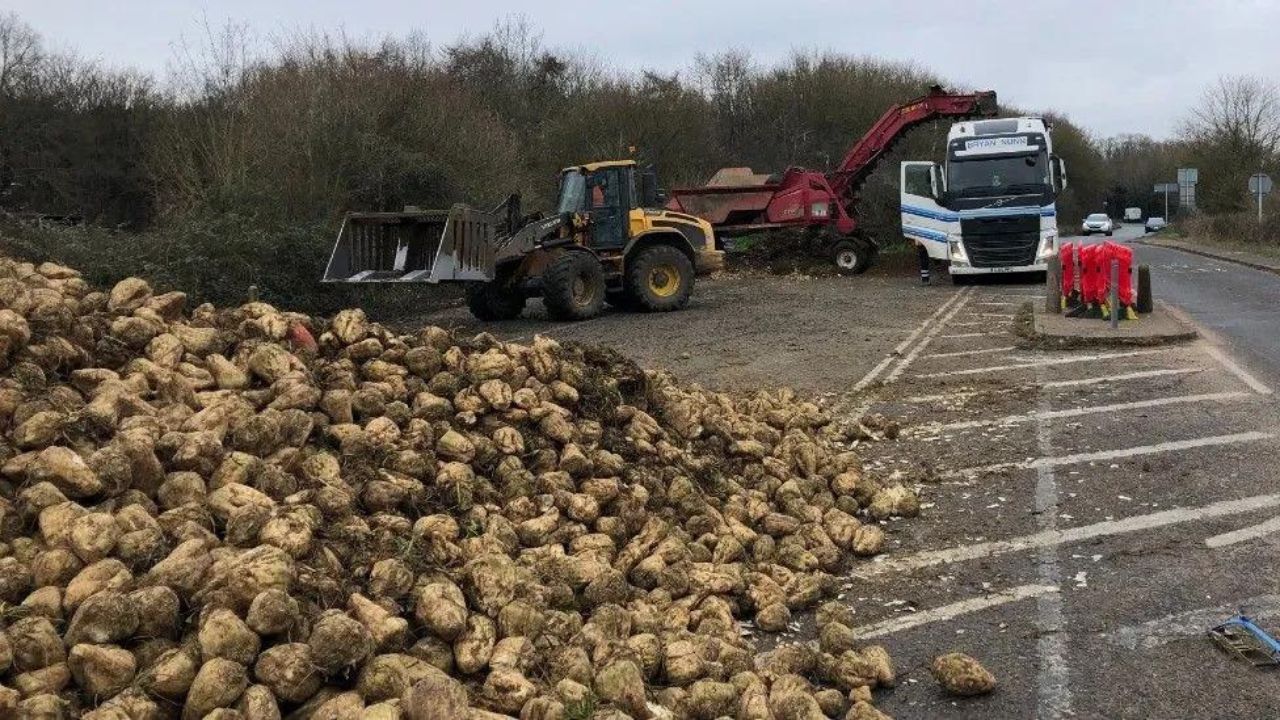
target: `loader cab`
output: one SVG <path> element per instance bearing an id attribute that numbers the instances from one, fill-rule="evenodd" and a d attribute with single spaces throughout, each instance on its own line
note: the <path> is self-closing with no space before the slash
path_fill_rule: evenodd
<path id="1" fill-rule="evenodd" d="M 584 215 L 589 218 L 590 236 L 588 243 L 593 248 L 608 249 L 625 247 L 629 239 L 628 220 L 631 210 L 640 206 L 639 202 L 635 163 L 631 161 L 609 161 L 566 168 L 561 173 L 558 212 Z"/>

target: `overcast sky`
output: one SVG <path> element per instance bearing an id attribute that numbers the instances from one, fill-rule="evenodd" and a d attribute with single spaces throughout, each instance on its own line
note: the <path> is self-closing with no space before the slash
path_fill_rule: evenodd
<path id="1" fill-rule="evenodd" d="M 1101 137 L 1132 131 L 1168 137 L 1206 84 L 1223 74 L 1252 74 L 1280 78 L 1280 0 L 1033 0 L 1029 1 L 935 0 L 703 0 L 585 1 L 450 0 L 0 0 L 0 10 L 11 9 L 42 33 L 52 45 L 113 65 L 163 73 L 184 39 L 198 39 L 206 21 L 217 27 L 229 21 L 247 24 L 264 39 L 296 30 L 341 31 L 357 39 L 420 31 L 437 44 L 487 31 L 499 20 L 521 13 L 542 32 L 546 46 L 591 52 L 616 68 L 674 70 L 686 67 L 697 53 L 745 48 L 759 65 L 785 58 L 793 49 L 816 49 L 916 62 L 963 86 L 996 89 L 1002 99 L 1022 107 L 1063 112 Z"/>

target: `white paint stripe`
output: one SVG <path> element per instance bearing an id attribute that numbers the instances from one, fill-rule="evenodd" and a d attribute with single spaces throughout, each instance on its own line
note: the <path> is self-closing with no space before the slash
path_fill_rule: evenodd
<path id="1" fill-rule="evenodd" d="M 986 317 L 991 318 L 1010 319 L 1010 320 L 1014 317 L 1012 314 L 1004 313 L 974 313 L 973 315 L 977 317 Z"/>
<path id="2" fill-rule="evenodd" d="M 981 337 L 987 337 L 1001 335 L 1004 333 L 980 332 L 973 332 L 969 333 L 947 334 L 937 336 L 941 339 L 955 339 Z"/>
<path id="3" fill-rule="evenodd" d="M 950 327 L 973 327 L 978 326 L 990 328 L 997 328 L 1009 325 L 1011 323 L 994 323 L 990 321 L 959 321 L 959 322 L 950 322 Z"/>
<path id="4" fill-rule="evenodd" d="M 1241 380 L 1258 394 L 1269 395 L 1274 391 L 1240 366 L 1219 349 L 1206 343 L 1203 347 L 1204 352 L 1214 359 L 1227 370 Z"/>
<path id="5" fill-rule="evenodd" d="M 965 375 L 980 374 L 1032 368 L 1040 366 L 1050 366 L 1147 355 L 1166 352 L 1167 348 L 1156 348 L 1144 350 L 1071 356 L 1062 358 L 1053 358 L 1014 364 L 923 374 L 916 375 L 917 378 L 927 378 L 944 377 L 954 375 Z"/>
<path id="6" fill-rule="evenodd" d="M 920 434 L 997 425 L 1014 424 L 1041 419 L 1078 417 L 1093 414 L 1125 411 L 1173 405 L 1234 399 L 1252 397 L 1252 393 L 1241 391 L 1229 391 L 1225 392 L 1151 399 L 1147 400 L 1058 410 L 1046 410 L 1006 416 L 1000 418 L 921 425 L 909 430 L 916 435 Z"/>
<path id="7" fill-rule="evenodd" d="M 1172 614 L 1136 625 L 1124 626 L 1107 635 L 1110 642 L 1131 650 L 1150 650 L 1184 638 L 1203 637 L 1206 630 L 1223 622 L 1231 616 L 1242 610 L 1251 618 L 1259 619 L 1280 616 L 1280 595 L 1267 594 L 1242 599 L 1237 602 Z"/>
<path id="8" fill-rule="evenodd" d="M 1239 433 L 1177 441 L 1172 441 L 1156 444 L 1111 450 L 1080 453 L 1056 457 L 1042 457 L 1027 461 L 1007 463 L 999 463 L 946 472 L 943 477 L 967 477 L 1006 469 L 1033 469 L 1041 467 L 1054 467 L 1089 462 L 1106 461 L 1130 457 L 1216 446 L 1245 443 L 1273 438 L 1274 434 L 1258 431 Z"/>
<path id="9" fill-rule="evenodd" d="M 983 306 L 1005 306 L 1019 304 L 1017 301 L 985 301 L 973 303 L 974 305 Z"/>
<path id="10" fill-rule="evenodd" d="M 884 382 L 893 383 L 915 359 L 940 331 L 965 305 L 972 295 L 970 291 L 944 315 L 924 336 L 889 374 Z M 972 291 L 972 287 L 966 289 Z"/>
<path id="11" fill-rule="evenodd" d="M 1054 594 L 1037 597 L 1038 662 L 1038 718 L 1060 718 L 1070 715 L 1071 699 L 1069 685 L 1066 620 L 1061 595 Z M 1058 522 L 1058 489 L 1052 465 L 1037 468 L 1035 499 L 1037 523 L 1041 531 L 1056 531 Z M 1057 586 L 1061 581 L 1061 574 L 1057 545 L 1038 549 L 1037 576 L 1042 585 Z M 1048 395 L 1041 390 L 1038 397 L 1037 430 L 1037 446 L 1041 456 L 1050 456 L 1054 452 L 1051 436 L 1050 409 Z M 1043 368 L 1036 370 L 1037 380 L 1043 383 L 1047 371 Z"/>
<path id="12" fill-rule="evenodd" d="M 927 359 L 938 358 L 946 358 L 989 354 L 1002 353 L 1017 349 L 1017 346 L 1006 346 L 1002 347 L 988 348 L 963 351 L 940 353 L 935 353 L 923 356 Z"/>
<path id="13" fill-rule="evenodd" d="M 928 317 L 924 320 L 902 341 L 896 346 L 890 355 L 885 358 L 857 382 L 853 387 L 852 392 L 857 393 L 864 389 L 874 381 L 894 359 L 898 356 L 937 318 L 945 312 L 964 295 L 966 291 L 962 290 L 953 294 Z"/>
<path id="14" fill-rule="evenodd" d="M 1083 386 L 1141 379 L 1170 376 L 1202 372 L 1204 368 L 1178 368 L 1140 371 L 1129 373 L 1068 380 L 1051 381 L 1040 384 L 1021 385 L 1007 388 L 995 388 L 988 390 L 971 390 L 903 398 L 900 402 L 920 403 L 937 402 L 969 397 L 985 394 L 998 394 L 1020 392 L 1038 388 L 1059 388 Z"/>
<path id="15" fill-rule="evenodd" d="M 1058 586 L 1029 584 L 994 593 L 983 597 L 969 599 L 939 607 L 893 618 L 853 629 L 854 636 L 860 639 L 872 639 L 933 623 L 949 621 L 960 616 L 1025 599 L 1058 592 Z"/>
<path id="16" fill-rule="evenodd" d="M 1090 540 L 1095 538 L 1149 530 L 1171 525 L 1242 514 L 1280 506 L 1280 494 L 1268 494 L 1218 502 L 1199 507 L 1173 509 L 1065 529 L 1049 530 L 1005 540 L 992 541 L 922 552 L 899 558 L 881 557 L 855 571 L 852 576 L 856 578 L 868 578 L 888 572 L 911 571 L 936 565 L 998 556 L 1017 552 Z"/>
<path id="17" fill-rule="evenodd" d="M 1218 548 L 1257 538 L 1280 531 L 1280 516 L 1258 524 L 1207 538 L 1204 543 L 1211 548 Z"/>

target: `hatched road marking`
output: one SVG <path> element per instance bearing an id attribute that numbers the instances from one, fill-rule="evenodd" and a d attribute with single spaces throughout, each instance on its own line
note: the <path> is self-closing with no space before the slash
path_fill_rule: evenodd
<path id="1" fill-rule="evenodd" d="M 1096 538 L 1154 529 L 1171 525 L 1242 514 L 1280 506 L 1280 494 L 1269 494 L 1217 502 L 1198 507 L 1173 509 L 1065 529 L 1048 530 L 1005 540 L 991 541 L 922 552 L 898 558 L 879 558 L 851 574 L 855 578 L 868 578 L 888 572 L 911 571 L 936 565 L 998 556 L 1028 550 L 1084 541 Z"/>
<path id="2" fill-rule="evenodd" d="M 1219 446 L 1258 441 L 1275 437 L 1272 433 L 1252 431 L 1247 432 L 1154 444 L 1120 449 L 1073 454 L 1055 457 L 1044 457 L 1019 462 L 999 463 L 951 471 L 943 474 L 944 477 L 965 477 L 1007 469 L 1033 469 L 1043 467 L 1051 467 L 1097 461 L 1102 461 L 1206 447 Z"/>
<path id="3" fill-rule="evenodd" d="M 969 292 L 964 295 L 959 302 L 950 309 L 923 337 L 889 374 L 885 380 L 886 384 L 894 382 L 932 340 L 964 306 L 969 300 L 973 293 Z"/>
<path id="4" fill-rule="evenodd" d="M 913 377 L 924 379 L 960 375 L 981 374 L 1066 364 L 1148 355 L 1166 352 L 1166 348 L 1150 349 L 1124 352 L 1081 355 L 1068 357 L 1037 360 L 1020 363 L 960 370 L 919 374 Z"/>
<path id="5" fill-rule="evenodd" d="M 922 357 L 927 359 L 940 358 L 947 358 L 988 354 L 992 354 L 1006 352 L 1017 349 L 1016 345 L 999 347 L 961 351 L 929 354 Z"/>
<path id="6" fill-rule="evenodd" d="M 1139 371 L 1123 374 L 1077 379 L 1052 381 L 1022 385 L 1012 387 L 983 390 L 966 390 L 947 393 L 914 396 L 903 398 L 901 402 L 916 403 L 941 402 L 987 394 L 998 394 L 1022 392 L 1039 388 L 1061 388 L 1103 384 L 1128 380 L 1170 376 L 1201 372 L 1204 368 L 1182 368 Z"/>
<path id="7" fill-rule="evenodd" d="M 923 321 L 901 342 L 895 347 L 893 351 L 855 384 L 852 389 L 853 394 L 859 392 L 872 383 L 908 346 L 940 316 L 944 313 L 956 302 L 966 296 L 966 291 L 962 290 L 953 294 L 928 317 Z"/>
<path id="8" fill-rule="evenodd" d="M 960 616 L 1017 601 L 1060 591 L 1057 586 L 1049 585 L 1028 584 L 993 593 L 983 597 L 969 599 L 931 609 L 896 617 L 853 629 L 854 635 L 860 639 L 871 639 L 915 628 L 923 625 L 951 620 Z"/>
<path id="9" fill-rule="evenodd" d="M 1058 410 L 1036 411 L 997 418 L 936 424 L 932 423 L 918 426 L 909 430 L 915 435 L 950 430 L 967 429 L 995 425 L 1013 424 L 1041 419 L 1078 417 L 1093 414 L 1125 411 L 1173 405 L 1254 397 L 1252 393 L 1241 391 L 1229 391 L 1224 392 L 1172 397 Z"/>
<path id="10" fill-rule="evenodd" d="M 1204 543 L 1211 548 L 1218 548 L 1257 538 L 1280 531 L 1280 516 L 1258 524 L 1207 538 Z"/>

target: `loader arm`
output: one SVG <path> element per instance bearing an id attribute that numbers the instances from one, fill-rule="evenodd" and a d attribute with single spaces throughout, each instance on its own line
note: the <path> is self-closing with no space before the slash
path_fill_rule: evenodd
<path id="1" fill-rule="evenodd" d="M 990 117 L 997 113 L 996 92 L 987 91 L 965 94 L 948 94 L 935 85 L 928 94 L 907 102 L 889 108 L 877 121 L 847 152 L 838 167 L 827 177 L 842 207 L 850 208 L 857 191 L 894 143 L 912 129 L 923 123 L 942 117 Z"/>

